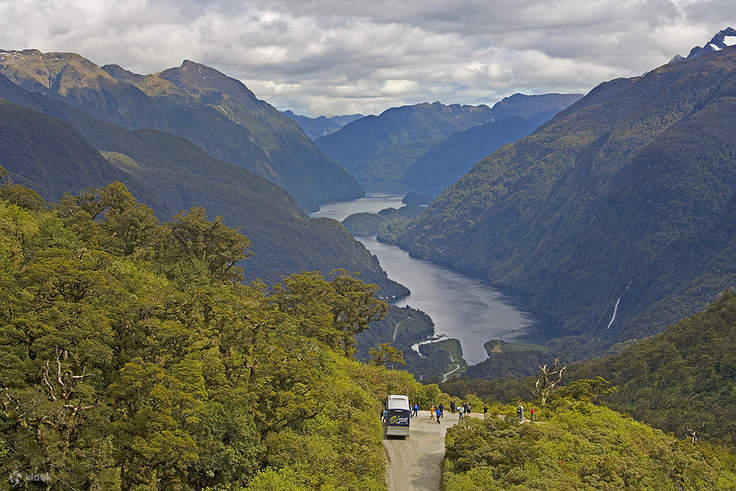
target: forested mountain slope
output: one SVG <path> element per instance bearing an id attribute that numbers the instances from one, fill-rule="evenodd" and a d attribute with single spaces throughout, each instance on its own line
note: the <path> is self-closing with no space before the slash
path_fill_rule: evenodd
<path id="1" fill-rule="evenodd" d="M 418 189 L 435 194 L 440 192 L 443 188 L 455 182 L 469 171 L 475 163 L 484 157 L 489 155 L 503 145 L 514 142 L 531 133 L 537 128 L 538 124 L 527 119 L 519 117 L 511 117 L 481 125 L 451 135 L 415 160 L 406 171 L 403 180 L 411 184 L 412 188 Z"/>
<path id="2" fill-rule="evenodd" d="M 570 367 L 569 380 L 602 376 L 617 386 L 618 390 L 605 398 L 606 404 L 615 409 L 624 411 L 649 424 L 682 435 L 687 427 L 696 429 L 701 440 L 726 444 L 736 449 L 736 292 L 725 293 L 705 311 L 675 324 L 662 333 L 639 342 L 618 354 L 575 364 Z"/>
<path id="3" fill-rule="evenodd" d="M 474 106 L 444 105 L 439 102 L 392 108 L 377 116 L 369 116 L 348 125 L 338 131 L 316 141 L 318 146 L 362 181 L 378 180 L 401 181 L 409 184 L 413 188 L 434 193 L 453 183 L 470 169 L 477 161 L 493 152 L 502 145 L 514 142 L 526 135 L 580 98 L 579 94 L 555 94 L 533 95 L 515 94 L 498 102 L 490 110 L 486 105 Z"/>
<path id="4" fill-rule="evenodd" d="M 65 190 L 75 192 L 85 187 L 98 187 L 123 178 L 124 173 L 113 166 L 81 135 L 73 128 L 61 121 L 0 99 L 0 163 L 10 170 L 15 182 L 34 189 L 48 199 L 59 199 Z"/>
<path id="5" fill-rule="evenodd" d="M 74 53 L 42 53 L 36 50 L 0 51 L 0 73 L 28 90 L 59 98 L 101 120 L 118 124 L 131 130 L 154 129 L 170 132 L 194 142 L 213 157 L 242 166 L 274 182 L 288 191 L 305 210 L 316 209 L 317 204 L 331 200 L 351 199 L 362 195 L 362 189 L 342 168 L 327 159 L 304 134 L 296 123 L 265 102 L 257 99 L 253 93 L 240 82 L 204 65 L 186 61 L 180 67 L 145 76 L 132 73 L 116 65 L 100 67 Z"/>
<path id="6" fill-rule="evenodd" d="M 732 449 L 736 448 L 736 356 L 736 293 L 729 291 L 723 293 L 704 311 L 682 320 L 669 327 L 663 332 L 622 348 L 620 353 L 567 365 L 562 383 L 568 386 L 577 380 L 603 377 L 618 389 L 614 392 L 600 397 L 601 401 L 612 408 L 630 414 L 639 420 L 682 437 L 688 427 L 696 430 L 700 440 L 727 445 Z M 519 398 L 527 398 L 538 377 L 518 378 L 489 380 L 459 380 L 443 384 L 442 389 L 450 394 L 461 395 L 472 393 L 491 400 L 511 402 Z M 544 364 L 552 363 L 551 354 L 537 363 Z M 529 362 L 530 369 L 536 368 L 535 362 Z"/>
<path id="7" fill-rule="evenodd" d="M 673 437 L 605 407 L 595 405 L 584 398 L 565 398 L 544 409 L 537 408 L 537 421 L 520 424 L 514 406 L 492 406 L 488 411 L 495 416 L 484 420 L 469 418 L 448 430 L 443 482 L 446 491 L 529 489 L 539 489 L 559 491 L 598 489 L 649 489 L 668 490 L 697 489 L 730 489 L 736 486 L 736 457 L 721 448 L 702 443 L 695 445 Z M 527 410 L 533 406 L 523 403 Z"/>
<path id="8" fill-rule="evenodd" d="M 422 154 L 452 134 L 493 120 L 489 107 L 484 105 L 476 106 L 446 105 L 436 102 L 431 104 L 425 103 L 388 109 L 378 116 L 368 116 L 348 124 L 336 132 L 316 140 L 317 146 L 361 181 L 380 180 L 401 180 L 408 166 Z"/>
<path id="9" fill-rule="evenodd" d="M 526 294 L 531 309 L 554 316 L 570 334 L 583 335 L 578 353 L 593 353 L 621 340 L 641 337 L 660 331 L 669 323 L 702 309 L 720 291 L 736 283 L 736 132 L 736 49 L 729 48 L 714 54 L 654 69 L 641 77 L 604 83 L 531 135 L 479 162 L 472 171 L 438 197 L 424 214 L 408 227 L 398 242 L 412 254 L 483 276 L 495 284 Z"/>
<path id="10" fill-rule="evenodd" d="M 516 93 L 499 101 L 492 106 L 491 111 L 495 121 L 515 117 L 520 117 L 531 121 L 539 125 L 544 123 L 550 119 L 559 112 L 565 109 L 583 97 L 583 94 L 565 94 L 553 93 L 536 95 L 532 95 Z"/>
<path id="11" fill-rule="evenodd" d="M 294 275 L 268 293 L 262 287 L 241 285 L 236 264 L 250 243 L 247 238 L 219 223 L 205 220 L 203 211 L 184 212 L 162 224 L 119 183 L 64 199 L 60 206 L 51 211 L 22 191 L 0 178 L 0 473 L 7 479 L 20 472 L 42 476 L 48 488 L 179 490 L 207 489 L 386 489 L 379 417 L 382 402 L 389 393 L 403 393 L 425 406 L 440 399 L 437 386 L 421 386 L 410 375 L 352 361 L 353 337 L 386 307 L 373 296 L 376 289 L 344 274 L 328 281 L 315 274 Z"/>
<path id="12" fill-rule="evenodd" d="M 292 274 L 270 291 L 239 283 L 238 263 L 250 240 L 195 210 L 180 213 L 170 222 L 160 223 L 148 208 L 139 204 L 120 183 L 65 198 L 54 210 L 0 178 L 0 378 L 0 470 L 10 476 L 18 467 L 80 489 L 198 489 L 236 486 L 240 489 L 385 489 L 384 459 L 378 413 L 387 393 L 404 393 L 423 407 L 450 400 L 433 385 L 421 386 L 408 374 L 353 362 L 354 337 L 387 307 L 373 296 L 376 289 L 344 274 L 328 281 L 315 273 Z M 556 489 L 609 485 L 725 488 L 734 484 L 734 456 L 704 443 L 694 447 L 585 400 L 566 396 L 537 412 L 540 424 L 517 424 L 511 407 L 492 406 L 487 421 L 468 418 L 448 433 L 444 485 L 449 489 L 503 489 L 514 483 Z M 477 412 L 481 402 L 470 396 Z"/>
<path id="13" fill-rule="evenodd" d="M 57 200 L 66 192 L 74 193 L 86 188 L 103 186 L 115 180 L 123 182 L 160 216 L 167 220 L 180 210 L 196 206 L 205 206 L 213 216 L 222 215 L 226 224 L 239 227 L 255 241 L 252 251 L 255 255 L 246 266 L 247 279 L 262 278 L 269 283 L 279 281 L 282 276 L 305 270 L 319 270 L 327 273 L 337 268 L 359 272 L 364 280 L 381 285 L 383 295 L 402 295 L 406 289 L 388 279 L 375 258 L 338 223 L 330 220 L 310 220 L 284 191 L 274 184 L 242 168 L 213 158 L 186 140 L 161 131 L 141 130 L 132 132 L 113 124 L 94 120 L 85 113 L 62 102 L 22 89 L 0 75 L 0 96 L 64 119 L 74 127 L 35 111 L 7 103 L 0 104 L 0 158 L 16 182 L 25 184 L 41 193 L 46 199 Z M 102 151 L 109 161 L 105 160 L 93 146 Z"/>

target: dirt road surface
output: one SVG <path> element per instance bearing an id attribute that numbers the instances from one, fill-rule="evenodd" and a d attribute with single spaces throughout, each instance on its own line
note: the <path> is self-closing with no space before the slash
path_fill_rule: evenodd
<path id="1" fill-rule="evenodd" d="M 387 469 L 388 491 L 427 490 L 435 491 L 440 489 L 442 467 L 445 453 L 445 433 L 447 428 L 455 425 L 458 421 L 458 414 L 451 414 L 447 409 L 440 424 L 429 418 L 429 411 L 419 411 L 418 417 L 412 418 L 410 425 L 410 436 L 404 440 L 396 437 L 384 437 L 383 442 L 388 462 Z"/>

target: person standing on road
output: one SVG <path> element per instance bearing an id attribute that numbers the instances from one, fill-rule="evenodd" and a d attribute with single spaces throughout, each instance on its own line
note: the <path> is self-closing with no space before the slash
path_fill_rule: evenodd
<path id="1" fill-rule="evenodd" d="M 452 399 L 450 405 L 452 415 L 453 414 L 455 414 L 456 404 L 454 399 Z"/>
<path id="2" fill-rule="evenodd" d="M 413 408 L 413 416 L 416 417 L 418 416 L 419 405 L 415 401 Z"/>
<path id="3" fill-rule="evenodd" d="M 459 416 L 458 420 L 462 420 L 464 412 L 464 406 L 459 406 L 458 410 L 458 414 Z"/>

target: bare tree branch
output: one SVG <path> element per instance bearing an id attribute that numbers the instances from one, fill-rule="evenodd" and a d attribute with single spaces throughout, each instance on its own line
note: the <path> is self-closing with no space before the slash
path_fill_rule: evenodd
<path id="1" fill-rule="evenodd" d="M 57 400 L 53 386 L 49 380 L 48 376 L 49 374 L 49 362 L 47 359 L 46 362 L 45 367 L 42 368 L 42 379 L 48 388 L 50 400 L 55 401 Z"/>

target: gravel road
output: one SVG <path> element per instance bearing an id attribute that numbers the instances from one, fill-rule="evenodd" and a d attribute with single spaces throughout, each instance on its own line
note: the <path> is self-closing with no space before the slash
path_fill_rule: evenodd
<path id="1" fill-rule="evenodd" d="M 396 437 L 384 437 L 383 441 L 387 459 L 387 478 L 389 491 L 423 490 L 431 490 L 436 491 L 440 489 L 442 468 L 445 452 L 445 433 L 447 428 L 455 425 L 458 421 L 458 414 L 451 414 L 447 409 L 440 423 L 429 419 L 429 411 L 419 411 L 418 417 L 412 418 L 410 426 L 410 436 L 404 440 Z"/>

